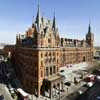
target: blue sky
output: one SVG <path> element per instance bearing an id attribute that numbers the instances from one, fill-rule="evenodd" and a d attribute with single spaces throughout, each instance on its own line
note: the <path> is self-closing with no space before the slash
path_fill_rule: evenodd
<path id="1" fill-rule="evenodd" d="M 55 9 L 56 15 L 57 24 L 59 28 L 59 32 L 61 36 L 69 38 L 77 38 L 81 39 L 85 38 L 85 34 L 87 33 L 88 29 L 89 19 L 91 19 L 91 25 L 93 34 L 94 32 L 95 38 L 95 45 L 100 45 L 100 6 L 100 0 L 40 0 L 41 15 L 51 19 L 53 18 L 54 9 Z M 37 4 L 38 0 L 0 0 L 0 42 L 11 43 L 15 43 L 16 35 L 19 32 L 23 33 L 31 26 L 33 18 L 33 16 L 36 16 L 37 6 Z"/>

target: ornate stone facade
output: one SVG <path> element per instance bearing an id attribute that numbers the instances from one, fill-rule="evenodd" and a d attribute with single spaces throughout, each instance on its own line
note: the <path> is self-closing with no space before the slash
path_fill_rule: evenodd
<path id="1" fill-rule="evenodd" d="M 28 92 L 37 94 L 38 96 L 40 95 L 45 82 L 44 81 L 44 80 L 48 80 L 50 82 L 50 86 L 49 85 L 45 85 L 46 87 L 48 86 L 51 87 L 50 89 L 50 96 L 52 90 L 51 90 L 52 86 L 53 88 L 52 82 L 58 86 L 62 83 L 61 77 L 58 75 L 59 69 L 59 68 L 64 66 L 68 64 L 73 64 L 83 62 L 92 62 L 93 56 L 93 43 L 94 37 L 92 33 L 91 32 L 91 28 L 89 24 L 89 30 L 86 36 L 86 40 L 79 40 L 63 38 L 60 38 L 58 30 L 56 23 L 56 19 L 54 14 L 53 22 L 47 19 L 46 19 L 40 15 L 40 9 L 38 6 L 38 10 L 37 14 L 36 19 L 33 23 L 31 28 L 29 28 L 25 35 L 20 35 L 20 34 L 16 36 L 16 40 L 15 53 L 13 57 L 17 74 L 23 86 Z"/>

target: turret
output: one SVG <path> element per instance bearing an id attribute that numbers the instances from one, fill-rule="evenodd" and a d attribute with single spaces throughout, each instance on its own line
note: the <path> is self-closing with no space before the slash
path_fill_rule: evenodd
<path id="1" fill-rule="evenodd" d="M 21 41 L 20 34 L 17 34 L 16 37 L 16 44 L 19 45 L 21 44 Z"/>
<path id="2" fill-rule="evenodd" d="M 16 43 L 17 45 L 19 41 L 18 34 L 16 36 Z"/>
<path id="3" fill-rule="evenodd" d="M 85 47 L 86 46 L 85 42 L 86 42 L 84 38 L 81 42 L 82 47 Z"/>

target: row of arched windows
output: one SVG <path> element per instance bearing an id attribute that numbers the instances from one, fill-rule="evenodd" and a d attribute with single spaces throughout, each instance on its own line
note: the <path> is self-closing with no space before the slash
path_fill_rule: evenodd
<path id="1" fill-rule="evenodd" d="M 51 75 L 56 74 L 57 71 L 56 66 L 49 66 L 51 67 L 46 67 L 46 75 L 47 77 Z"/>

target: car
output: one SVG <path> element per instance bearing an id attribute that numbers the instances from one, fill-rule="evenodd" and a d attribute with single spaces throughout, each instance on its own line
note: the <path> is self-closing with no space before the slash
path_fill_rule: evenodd
<path id="1" fill-rule="evenodd" d="M 83 87 L 87 87 L 88 88 L 87 84 L 84 84 Z"/>
<path id="2" fill-rule="evenodd" d="M 88 88 L 86 87 L 82 87 L 78 90 L 78 94 L 81 95 L 85 92 L 86 92 Z"/>
<path id="3" fill-rule="evenodd" d="M 100 75 L 100 70 L 99 69 L 95 69 L 92 73 L 96 75 Z"/>
<path id="4" fill-rule="evenodd" d="M 95 82 L 96 76 L 91 74 L 92 75 L 88 75 L 84 80 L 84 81 L 89 82 Z"/>
<path id="5" fill-rule="evenodd" d="M 63 83 L 68 86 L 71 86 L 71 84 L 72 83 L 68 82 Z"/>
<path id="6" fill-rule="evenodd" d="M 63 92 L 66 90 L 62 89 L 59 91 Z"/>
<path id="7" fill-rule="evenodd" d="M 64 70 L 62 70 L 59 72 L 64 72 Z"/>
<path id="8" fill-rule="evenodd" d="M 83 95 L 83 91 L 81 90 L 79 90 L 78 93 L 79 94 L 81 95 L 82 93 Z"/>
<path id="9" fill-rule="evenodd" d="M 96 100 L 100 100 L 100 96 L 95 97 L 98 99 Z"/>
<path id="10" fill-rule="evenodd" d="M 93 86 L 93 82 L 88 82 L 87 85 L 88 87 L 92 87 Z"/>
<path id="11" fill-rule="evenodd" d="M 100 80 L 100 75 L 96 76 L 96 79 L 99 80 Z"/>

